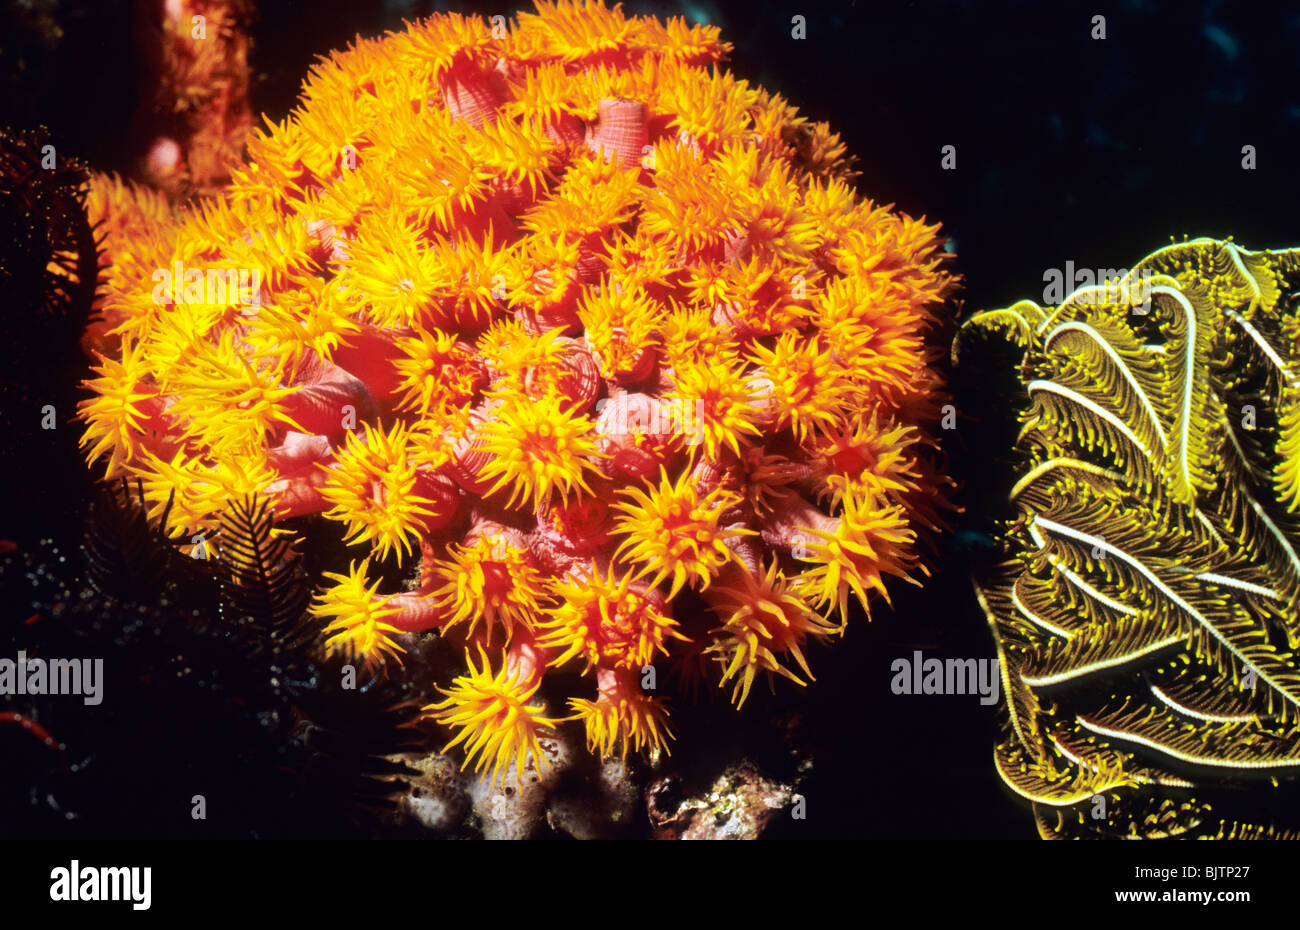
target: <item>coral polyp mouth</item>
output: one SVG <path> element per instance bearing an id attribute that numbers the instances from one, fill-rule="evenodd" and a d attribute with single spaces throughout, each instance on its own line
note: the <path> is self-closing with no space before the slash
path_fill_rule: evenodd
<path id="1" fill-rule="evenodd" d="M 521 536 L 517 533 L 503 533 L 483 536 L 469 545 L 451 548 L 449 559 L 434 564 L 433 573 L 445 583 L 432 592 L 450 616 L 450 623 L 467 622 L 471 635 L 482 620 L 489 637 L 495 624 L 504 627 L 508 639 L 516 623 L 529 628 L 538 609 L 542 586 L 541 577 Z"/>
<path id="2" fill-rule="evenodd" d="M 754 534 L 754 530 L 721 526 L 720 521 L 723 513 L 739 506 L 740 497 L 717 487 L 701 497 L 689 483 L 689 475 L 685 473 L 674 485 L 664 472 L 658 486 L 645 491 L 634 487 L 626 491 L 628 499 L 615 505 L 623 515 L 615 527 L 625 537 L 615 554 L 639 566 L 638 575 L 651 576 L 654 586 L 671 578 L 670 600 L 689 581 L 705 587 L 723 566 L 734 560 L 734 552 L 725 544 L 729 539 Z"/>
<path id="3" fill-rule="evenodd" d="M 605 576 L 596 570 L 573 572 L 552 588 L 555 602 L 538 624 L 543 633 L 538 643 L 558 652 L 551 664 L 561 666 L 575 658 L 583 660 L 587 670 L 604 667 L 638 670 L 653 663 L 658 655 L 669 655 L 668 647 L 672 639 L 684 639 L 663 592 L 643 582 L 635 581 L 631 570 L 619 577 L 612 567 Z"/>
<path id="4" fill-rule="evenodd" d="M 936 228 L 859 198 L 846 148 L 830 129 L 719 66 L 730 49 L 714 28 L 630 16 L 598 3 L 556 2 L 502 25 L 448 13 L 331 55 L 313 69 L 292 115 L 251 135 L 248 160 L 222 195 L 171 216 L 147 216 L 127 189 L 99 183 L 96 211 L 107 226 L 117 263 L 99 302 L 102 359 L 86 383 L 84 450 L 112 476 L 139 479 L 153 515 L 173 537 L 213 531 L 228 500 L 255 493 L 308 529 L 297 545 L 311 548 L 331 520 L 361 558 L 348 574 L 328 573 L 314 609 L 332 650 L 393 675 L 422 632 L 436 631 L 475 655 L 433 715 L 495 780 L 524 754 L 536 755 L 538 732 L 567 725 L 544 709 L 550 685 L 587 689 L 569 702 L 597 756 L 667 750 L 670 696 L 652 692 L 655 665 L 702 667 L 741 704 L 759 676 L 810 683 L 810 648 L 842 632 L 850 595 L 866 604 L 919 565 L 913 544 L 944 496 L 939 468 L 924 466 L 943 391 L 927 341 L 953 288 Z M 233 268 L 260 282 L 254 294 L 211 293 L 198 283 Z M 418 579 L 401 591 L 398 573 L 418 554 Z M 157 302 L 155 272 L 181 275 Z"/>
<path id="5" fill-rule="evenodd" d="M 506 401 L 485 429 L 484 449 L 491 457 L 481 473 L 484 479 L 493 480 L 489 494 L 508 488 L 507 508 L 520 501 L 544 508 L 556 494 L 565 502 L 577 492 L 593 493 L 587 481 L 587 473 L 598 473 L 598 467 L 590 460 L 598 454 L 590 420 L 576 412 L 557 394 L 548 394 L 536 400 L 525 395 L 515 395 Z"/>

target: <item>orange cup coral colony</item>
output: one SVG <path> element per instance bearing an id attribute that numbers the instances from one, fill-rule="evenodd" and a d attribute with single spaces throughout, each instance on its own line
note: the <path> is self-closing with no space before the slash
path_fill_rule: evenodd
<path id="1" fill-rule="evenodd" d="M 713 28 L 624 16 L 617 6 L 543 2 L 511 24 L 443 14 L 327 57 L 308 76 L 299 109 L 249 140 L 249 159 L 224 194 L 161 223 L 121 186 L 99 192 L 112 256 L 93 339 L 100 353 L 82 410 L 87 457 L 134 481 L 173 537 L 211 533 L 231 499 L 263 494 L 284 518 L 314 514 L 342 523 L 359 557 L 327 576 L 311 612 L 324 623 L 326 650 L 394 672 L 416 632 L 435 630 L 465 654 L 466 668 L 427 710 L 493 779 L 524 760 L 551 728 L 585 725 L 588 746 L 601 756 L 664 748 L 671 737 L 665 673 L 712 678 L 743 704 L 758 672 L 809 680 L 808 645 L 842 633 L 849 594 L 866 604 L 888 577 L 918 572 L 917 530 L 934 524 L 942 484 L 925 427 L 938 422 L 942 397 L 927 338 L 953 285 L 935 228 L 856 197 L 843 144 L 824 124 L 810 124 L 782 99 L 715 67 L 730 49 Z M 547 671 L 580 673 L 569 707 L 546 707 L 538 690 Z M 403 591 L 392 568 L 413 568 Z"/>

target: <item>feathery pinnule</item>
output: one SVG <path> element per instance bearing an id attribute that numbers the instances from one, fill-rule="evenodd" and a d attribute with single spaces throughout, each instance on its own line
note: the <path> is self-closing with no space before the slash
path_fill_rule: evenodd
<path id="1" fill-rule="evenodd" d="M 1007 786 L 1030 801 L 1043 836 L 1297 837 L 1300 829 L 1279 792 L 1295 788 L 1300 762 L 1300 524 L 1296 518 L 1300 447 L 1296 444 L 1300 251 L 1249 251 L 1232 242 L 1198 239 L 1169 245 L 1139 261 L 1125 276 L 1078 289 L 1055 307 L 1027 301 L 975 315 L 961 330 L 957 346 L 963 366 L 978 364 L 987 339 L 1002 340 L 1023 353 L 1019 374 L 1025 390 L 999 561 L 977 578 L 977 592 L 997 642 L 1004 683 L 1004 728 L 995 758 Z"/>

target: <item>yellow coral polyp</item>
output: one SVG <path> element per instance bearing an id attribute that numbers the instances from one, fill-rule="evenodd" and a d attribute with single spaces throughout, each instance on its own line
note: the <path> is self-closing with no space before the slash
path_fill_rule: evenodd
<path id="1" fill-rule="evenodd" d="M 466 651 L 467 673 L 456 678 L 449 690 L 439 689 L 446 699 L 423 708 L 435 720 L 460 732 L 443 748 L 444 753 L 463 743 L 465 754 L 462 770 L 476 758 L 475 772 L 491 769 L 490 784 L 504 783 L 504 775 L 511 760 L 515 760 L 517 781 L 522 785 L 527 757 L 531 755 L 540 770 L 545 770 L 546 760 L 538 736 L 555 728 L 561 721 L 546 716 L 543 707 L 531 703 L 540 685 L 540 676 L 531 679 L 518 670 L 512 672 L 503 656 L 501 669 L 494 674 L 487 656 L 480 645 L 481 668 L 476 668 L 472 656 Z"/>
<path id="2" fill-rule="evenodd" d="M 196 341 L 183 369 L 172 382 L 175 392 L 170 415 L 189 421 L 187 431 L 201 436 L 215 433 L 224 441 L 230 440 L 230 430 L 245 432 L 250 442 L 256 443 L 266 432 L 281 426 L 299 427 L 282 408 L 282 401 L 294 392 L 294 388 L 281 386 L 276 372 L 271 366 L 261 365 L 235 349 L 233 332 L 226 331 L 215 346 Z"/>
<path id="3" fill-rule="evenodd" d="M 720 487 L 700 496 L 686 473 L 674 484 L 665 472 L 661 472 L 660 483 L 647 489 L 629 488 L 623 492 L 628 499 L 614 505 L 623 514 L 615 526 L 616 533 L 626 536 L 615 552 L 632 563 L 640 563 L 639 577 L 651 576 L 653 585 L 671 577 L 670 600 L 689 581 L 705 589 L 721 567 L 735 560 L 735 554 L 726 542 L 754 534 L 752 530 L 721 525 L 722 514 L 739 504 L 739 496 Z"/>
<path id="4" fill-rule="evenodd" d="M 757 99 L 757 91 L 728 73 L 714 69 L 707 81 L 683 81 L 667 82 L 663 94 L 665 107 L 677 114 L 673 124 L 685 140 L 696 145 L 716 150 L 726 143 L 740 143 L 752 122 L 752 111 Z"/>
<path id="5" fill-rule="evenodd" d="M 462 407 L 473 399 L 481 375 L 472 366 L 473 353 L 458 343 L 454 336 L 436 328 L 427 331 L 417 328 L 414 336 L 400 337 L 395 344 L 406 357 L 394 362 L 401 379 L 397 389 L 402 393 L 397 408 L 415 413 L 422 417 L 430 412 Z"/>
<path id="6" fill-rule="evenodd" d="M 588 749 L 603 760 L 613 756 L 617 748 L 620 759 L 626 759 L 629 748 L 638 753 L 644 751 L 665 752 L 671 755 L 667 742 L 674 737 L 667 722 L 670 715 L 662 699 L 636 691 L 630 691 L 625 695 L 614 697 L 603 696 L 596 700 L 574 699 L 570 702 L 574 718 L 582 722 L 586 731 Z"/>
<path id="7" fill-rule="evenodd" d="M 249 449 L 229 451 L 212 459 L 196 456 L 179 448 L 167 460 L 151 451 L 144 452 L 137 465 L 137 473 L 142 485 L 150 519 L 160 519 L 166 513 L 167 521 L 163 529 L 170 537 L 210 533 L 217 525 L 215 514 L 226 506 L 228 501 L 261 491 L 273 480 L 274 475 L 264 460 L 253 455 Z"/>
<path id="8" fill-rule="evenodd" d="M 638 168 L 624 168 L 593 155 L 582 156 L 569 171 L 552 195 L 523 216 L 522 226 L 537 233 L 558 232 L 571 236 L 602 233 L 631 219 L 643 194 Z"/>
<path id="9" fill-rule="evenodd" d="M 142 383 L 147 370 L 141 357 L 127 349 L 121 362 L 111 358 L 101 358 L 101 363 L 93 368 L 96 378 L 88 382 L 94 396 L 80 402 L 78 416 L 88 424 L 79 442 L 91 461 L 107 454 L 106 477 L 113 478 L 121 474 L 128 462 L 138 459 L 142 451 L 141 442 L 152 414 L 147 405 L 157 400 L 157 394 Z"/>
<path id="10" fill-rule="evenodd" d="M 795 589 L 811 597 L 817 605 L 836 608 L 841 616 L 847 615 L 847 598 L 852 592 L 866 611 L 870 610 L 867 589 L 871 588 L 888 600 L 883 575 L 890 574 L 906 579 L 911 560 L 907 553 L 915 537 L 902 506 L 890 503 L 881 495 L 854 488 L 843 498 L 843 512 L 833 532 L 812 528 L 819 541 L 808 547 L 803 559 L 814 566 L 798 575 Z"/>
<path id="11" fill-rule="evenodd" d="M 625 19 L 618 4 L 611 8 L 595 0 L 550 3 L 545 0 L 536 0 L 537 13 L 520 13 L 519 25 L 522 36 L 546 57 L 569 63 L 611 58 L 613 54 L 627 50 L 636 33 L 639 21 Z"/>
<path id="12" fill-rule="evenodd" d="M 558 161 L 560 144 L 543 134 L 530 132 L 524 127 L 512 121 L 502 120 L 481 126 L 476 132 L 467 133 L 466 148 L 475 161 L 494 166 L 494 177 L 507 185 L 517 185 L 534 197 L 556 179 L 554 169 Z"/>
<path id="13" fill-rule="evenodd" d="M 762 433 L 758 425 L 761 416 L 755 385 L 751 383 L 742 366 L 714 365 L 693 358 L 683 360 L 675 370 L 676 388 L 668 395 L 686 410 L 694 410 L 698 421 L 697 425 L 703 439 L 702 448 L 707 457 L 716 458 L 724 448 L 736 455 L 741 455 L 742 445 Z"/>
<path id="14" fill-rule="evenodd" d="M 604 285 L 589 291 L 577 313 L 586 330 L 588 342 L 601 363 L 601 374 L 608 379 L 635 371 L 643 362 L 645 354 L 655 352 L 659 347 L 659 333 L 665 311 L 641 288 L 634 286 L 623 288 Z"/>
<path id="15" fill-rule="evenodd" d="M 806 269 L 795 271 L 798 265 L 780 266 L 761 256 L 752 254 L 745 260 L 738 255 L 733 263 L 709 266 L 692 273 L 688 278 L 692 304 L 714 308 L 714 312 L 750 334 L 762 336 L 785 333 L 803 326 L 808 313 L 803 295 L 818 279 L 817 273 Z M 742 251 L 753 251 L 747 242 Z"/>
<path id="16" fill-rule="evenodd" d="M 808 679 L 813 677 L 803 652 L 808 639 L 824 639 L 842 631 L 842 627 L 829 623 L 812 610 L 805 599 L 797 594 L 773 563 L 760 575 L 740 572 L 737 584 L 715 586 L 711 591 L 714 608 L 722 620 L 722 625 L 712 631 L 713 640 L 707 651 L 722 664 L 722 683 L 733 682 L 732 701 L 738 706 L 744 705 L 756 674 L 761 671 L 778 674 L 800 685 L 805 683 L 780 660 L 789 655 Z"/>
<path id="17" fill-rule="evenodd" d="M 842 426 L 817 438 L 813 444 L 812 461 L 824 484 L 823 495 L 830 494 L 834 506 L 839 507 L 846 495 L 856 490 L 902 495 L 914 493 L 920 487 L 920 477 L 914 470 L 915 461 L 910 448 L 921 439 L 914 425 L 878 423 L 874 413 L 856 420 L 851 429 Z"/>
<path id="18" fill-rule="evenodd" d="M 339 311 L 337 291 L 330 285 L 315 278 L 309 278 L 297 289 L 286 290 L 278 295 L 275 303 L 262 304 L 250 319 L 249 329 L 244 339 L 258 360 L 275 366 L 282 380 L 294 379 L 311 360 L 330 358 L 341 342 L 360 330 L 360 324 Z"/>
<path id="19" fill-rule="evenodd" d="M 575 78 L 569 75 L 561 64 L 556 62 L 543 62 L 511 82 L 512 97 L 503 106 L 503 115 L 529 125 L 540 131 L 556 126 L 564 116 L 577 116 L 577 101 L 570 96 L 575 92 L 573 85 Z"/>
<path id="20" fill-rule="evenodd" d="M 330 620 L 323 629 L 327 636 L 325 647 L 328 654 L 340 654 L 350 660 L 362 660 L 371 669 L 390 659 L 396 660 L 405 650 L 391 638 L 401 631 L 384 620 L 398 612 L 396 608 L 388 606 L 390 598 L 377 593 L 380 581 L 370 584 L 368 578 L 369 558 L 358 564 L 353 562 L 348 575 L 325 573 L 325 577 L 336 583 L 318 595 L 310 610 L 314 617 Z"/>
<path id="21" fill-rule="evenodd" d="M 439 513 L 436 502 L 417 492 L 418 467 L 409 431 L 404 425 L 388 430 L 364 424 L 362 438 L 355 433 L 348 433 L 344 449 L 321 490 L 322 497 L 334 506 L 324 515 L 347 523 L 347 540 L 354 543 L 371 542 L 382 558 L 393 550 L 400 556 L 410 553 L 412 542 Z"/>
<path id="22" fill-rule="evenodd" d="M 668 644 L 671 639 L 685 639 L 676 622 L 648 593 L 634 585 L 634 571 L 619 574 L 611 565 L 606 574 L 596 571 L 585 577 L 566 577 L 551 588 L 557 602 L 539 621 L 539 645 L 562 651 L 550 663 L 559 667 L 575 657 L 583 659 L 588 670 L 596 666 L 629 669 L 639 669 L 653 662 L 657 654 L 669 655 Z"/>
<path id="23" fill-rule="evenodd" d="M 711 305 L 703 305 L 678 307 L 665 319 L 663 331 L 663 349 L 665 361 L 676 370 L 693 362 L 733 365 L 740 363 L 739 348 L 725 328 L 713 323 Z"/>
<path id="24" fill-rule="evenodd" d="M 468 621 L 471 634 L 482 619 L 490 635 L 495 625 L 500 624 L 509 636 L 516 624 L 530 626 L 540 609 L 539 600 L 545 597 L 545 586 L 526 549 L 514 545 L 502 535 L 487 535 L 467 546 L 453 548 L 448 559 L 437 562 L 434 567 L 435 576 L 444 583 L 434 589 L 434 596 L 450 617 L 449 624 Z"/>
<path id="25" fill-rule="evenodd" d="M 521 395 L 512 395 L 498 408 L 496 417 L 483 428 L 483 448 L 493 456 L 482 471 L 482 478 L 493 482 L 489 494 L 508 486 L 511 491 L 506 506 L 513 506 L 519 499 L 537 507 L 546 507 L 555 493 L 565 502 L 578 488 L 591 495 L 585 474 L 597 471 L 592 459 L 597 453 L 590 419 L 577 413 L 558 395 L 550 393 L 537 400 Z"/>
<path id="26" fill-rule="evenodd" d="M 507 254 L 502 276 L 510 305 L 522 314 L 530 312 L 536 317 L 542 318 L 561 311 L 574 302 L 583 291 L 577 280 L 577 267 L 581 252 L 579 239 L 562 231 L 539 231 Z"/>
<path id="27" fill-rule="evenodd" d="M 686 147 L 656 144 L 653 151 L 656 187 L 645 196 L 640 226 L 667 244 L 678 261 L 687 261 L 718 251 L 729 234 L 735 230 L 729 186 L 710 176 L 703 158 Z"/>
<path id="28" fill-rule="evenodd" d="M 457 65 L 467 63 L 486 63 L 491 61 L 497 53 L 497 43 L 487 23 L 480 17 L 467 16 L 457 13 L 449 13 L 442 16 L 429 18 L 411 25 L 407 33 L 401 37 L 402 51 L 422 63 L 435 80 L 443 77 Z"/>
<path id="29" fill-rule="evenodd" d="M 765 375 L 771 382 L 770 403 L 775 407 L 777 428 L 789 427 L 800 441 L 806 440 L 814 433 L 833 428 L 844 420 L 844 411 L 852 396 L 852 385 L 844 375 L 844 366 L 836 362 L 832 354 L 814 341 L 789 333 L 780 337 L 771 349 L 759 344 L 754 347 L 751 358 L 763 367 Z"/>

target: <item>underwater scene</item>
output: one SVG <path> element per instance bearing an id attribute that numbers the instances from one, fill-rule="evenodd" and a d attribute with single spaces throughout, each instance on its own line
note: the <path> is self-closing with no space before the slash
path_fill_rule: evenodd
<path id="1" fill-rule="evenodd" d="M 0 354 L 0 750 L 0 837 L 12 841 L 232 839 L 697 839 L 1020 840 L 1032 860 L 1042 840 L 1300 839 L 1300 196 L 1300 8 L 1285 4 L 1132 0 L 1092 6 L 1022 2 L 821 3 L 354 0 L 5 0 L 0 5 Z M 39 886 L 53 901 L 106 900 L 108 885 L 70 855 Z"/>

